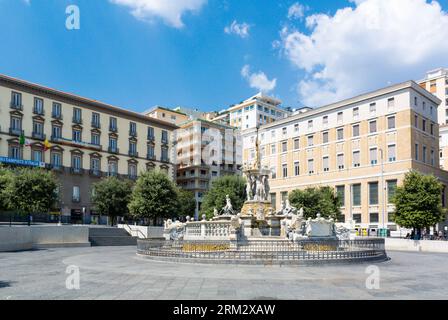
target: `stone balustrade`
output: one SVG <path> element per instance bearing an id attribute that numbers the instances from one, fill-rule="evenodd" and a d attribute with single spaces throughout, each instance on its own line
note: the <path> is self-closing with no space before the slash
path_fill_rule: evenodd
<path id="1" fill-rule="evenodd" d="M 200 221 L 198 222 L 187 222 L 185 228 L 185 233 L 184 240 L 228 240 L 230 237 L 230 229 L 231 225 L 230 221 Z"/>

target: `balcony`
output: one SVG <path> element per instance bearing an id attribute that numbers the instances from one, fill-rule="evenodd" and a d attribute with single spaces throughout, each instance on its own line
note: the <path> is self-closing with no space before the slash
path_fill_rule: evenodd
<path id="1" fill-rule="evenodd" d="M 52 117 L 53 119 L 62 120 L 63 118 L 62 114 L 60 113 L 52 112 Z"/>
<path id="2" fill-rule="evenodd" d="M 63 170 L 63 166 L 60 164 L 51 164 L 50 166 L 52 170 L 62 172 Z"/>
<path id="3" fill-rule="evenodd" d="M 44 133 L 38 132 L 32 132 L 32 137 L 33 139 L 42 140 L 42 141 L 46 139 L 46 135 Z"/>
<path id="4" fill-rule="evenodd" d="M 98 169 L 90 169 L 89 171 L 89 175 L 96 177 L 101 177 L 102 175 L 100 170 Z"/>
<path id="5" fill-rule="evenodd" d="M 119 149 L 116 147 L 109 147 L 108 150 L 109 154 L 110 153 L 118 154 L 119 153 Z"/>
<path id="6" fill-rule="evenodd" d="M 112 132 L 116 133 L 118 130 L 116 126 L 109 126 L 109 131 Z"/>
<path id="7" fill-rule="evenodd" d="M 92 121 L 91 123 L 91 127 L 93 128 L 100 129 L 101 127 L 101 125 L 99 121 Z"/>
<path id="8" fill-rule="evenodd" d="M 138 152 L 136 151 L 131 151 L 131 149 L 128 153 L 129 156 L 132 157 L 138 157 Z"/>
<path id="9" fill-rule="evenodd" d="M 73 117 L 72 120 L 72 122 L 75 124 L 79 124 L 80 126 L 83 122 L 81 118 L 77 117 Z"/>
<path id="10" fill-rule="evenodd" d="M 10 102 L 10 108 L 16 110 L 23 111 L 23 105 L 21 104 L 17 104 L 14 102 Z"/>
<path id="11" fill-rule="evenodd" d="M 160 161 L 163 162 L 169 163 L 170 161 L 170 159 L 166 157 L 162 157 Z"/>
<path id="12" fill-rule="evenodd" d="M 75 167 L 71 167 L 70 170 L 70 171 L 72 174 L 81 175 L 85 172 L 84 171 L 82 168 Z"/>
<path id="13" fill-rule="evenodd" d="M 74 196 L 72 198 L 72 202 L 79 203 L 80 201 L 80 197 Z"/>
<path id="14" fill-rule="evenodd" d="M 132 130 L 129 131 L 129 136 L 132 137 L 137 137 L 137 132 Z"/>
<path id="15" fill-rule="evenodd" d="M 155 141 L 155 136 L 153 135 L 148 135 L 147 138 L 148 141 Z"/>
<path id="16" fill-rule="evenodd" d="M 166 138 L 162 138 L 161 141 L 162 144 L 168 144 L 168 139 Z"/>
<path id="17" fill-rule="evenodd" d="M 33 108 L 33 113 L 37 115 L 41 115 L 41 116 L 45 115 L 45 112 L 43 108 Z"/>
<path id="18" fill-rule="evenodd" d="M 128 177 L 130 180 L 135 180 L 133 181 L 137 180 L 138 176 L 137 178 L 137 175 L 133 174 L 129 174 Z"/>
<path id="19" fill-rule="evenodd" d="M 155 155 L 147 154 L 147 160 L 156 160 L 156 156 Z"/>
<path id="20" fill-rule="evenodd" d="M 24 134 L 24 130 L 16 128 L 10 128 L 9 130 L 9 134 L 12 135 L 19 136 L 23 134 Z"/>
<path id="21" fill-rule="evenodd" d="M 108 171 L 107 176 L 112 177 L 118 177 L 118 173 L 116 172 L 109 172 Z"/>

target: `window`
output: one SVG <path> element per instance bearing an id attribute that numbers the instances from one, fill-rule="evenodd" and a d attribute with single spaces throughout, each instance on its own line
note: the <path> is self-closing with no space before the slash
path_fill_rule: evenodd
<path id="1" fill-rule="evenodd" d="M 417 106 L 418 104 L 418 98 L 416 97 L 414 97 L 414 106 Z"/>
<path id="2" fill-rule="evenodd" d="M 361 206 L 361 184 L 356 184 L 352 185 L 352 202 L 353 206 Z"/>
<path id="3" fill-rule="evenodd" d="M 55 118 L 60 119 L 62 114 L 62 107 L 60 103 L 54 102 L 53 101 L 52 110 L 52 117 Z"/>
<path id="4" fill-rule="evenodd" d="M 135 122 L 130 122 L 129 132 L 130 136 L 136 136 L 137 132 L 137 126 Z"/>
<path id="5" fill-rule="evenodd" d="M 283 126 L 282 131 L 283 136 L 285 136 L 287 133 L 287 129 L 288 128 L 284 127 Z"/>
<path id="6" fill-rule="evenodd" d="M 137 165 L 132 163 L 131 162 L 128 166 L 128 174 L 131 179 L 135 179 L 137 176 Z"/>
<path id="7" fill-rule="evenodd" d="M 39 138 L 43 138 L 44 126 L 44 124 L 42 122 L 38 121 L 33 121 L 33 137 Z"/>
<path id="8" fill-rule="evenodd" d="M 21 148 L 17 145 L 11 145 L 9 148 L 9 156 L 14 159 L 21 159 Z"/>
<path id="9" fill-rule="evenodd" d="M 372 148 L 369 150 L 370 160 L 371 165 L 376 165 L 378 163 L 377 154 L 377 148 Z"/>
<path id="10" fill-rule="evenodd" d="M 313 174 L 314 172 L 314 161 L 313 159 L 309 159 L 308 162 L 308 172 L 309 174 Z"/>
<path id="11" fill-rule="evenodd" d="M 337 128 L 337 139 L 339 140 L 343 140 L 344 138 L 344 132 L 343 128 L 339 128 L 338 130 Z"/>
<path id="12" fill-rule="evenodd" d="M 299 139 L 295 139 L 294 142 L 294 149 L 296 150 L 300 148 L 300 141 Z"/>
<path id="13" fill-rule="evenodd" d="M 272 130 L 271 133 L 271 138 L 275 138 L 275 130 Z"/>
<path id="14" fill-rule="evenodd" d="M 430 164 L 433 166 L 435 166 L 435 154 L 434 150 L 431 150 L 430 153 Z"/>
<path id="15" fill-rule="evenodd" d="M 162 146 L 161 151 L 161 161 L 169 162 L 167 161 L 169 161 L 168 152 L 168 148 Z"/>
<path id="16" fill-rule="evenodd" d="M 282 166 L 282 170 L 283 178 L 286 178 L 288 175 L 287 164 L 283 164 Z"/>
<path id="17" fill-rule="evenodd" d="M 393 198 L 395 195 L 396 190 L 397 186 L 397 180 L 389 180 L 386 182 L 387 186 L 387 201 L 389 204 L 392 203 Z"/>
<path id="18" fill-rule="evenodd" d="M 343 119 L 343 112 L 338 112 L 337 115 L 337 121 L 339 123 L 337 124 L 342 123 Z"/>
<path id="19" fill-rule="evenodd" d="M 35 161 L 42 162 L 43 160 L 43 155 L 42 150 L 40 150 L 34 149 L 36 150 L 32 150 L 32 160 Z"/>
<path id="20" fill-rule="evenodd" d="M 91 160 L 91 171 L 94 173 L 98 173 L 100 169 L 100 159 L 96 157 L 92 157 Z"/>
<path id="21" fill-rule="evenodd" d="M 167 144 L 168 142 L 168 132 L 166 130 L 162 130 L 162 143 Z"/>
<path id="22" fill-rule="evenodd" d="M 282 142 L 282 152 L 287 152 L 287 142 Z"/>
<path id="23" fill-rule="evenodd" d="M 353 117 L 354 119 L 358 119 L 359 115 L 359 109 L 360 108 L 357 107 L 353 108 Z"/>
<path id="24" fill-rule="evenodd" d="M 93 133 L 95 132 L 91 133 L 91 144 L 99 146 L 100 144 L 100 135 L 97 133 Z"/>
<path id="25" fill-rule="evenodd" d="M 360 214 L 353 214 L 353 221 L 356 223 L 361 223 L 362 221 L 361 217 L 363 216 Z"/>
<path id="26" fill-rule="evenodd" d="M 324 172 L 328 172 L 329 170 L 329 158 L 330 157 L 327 156 L 323 157 L 323 170 Z"/>
<path id="27" fill-rule="evenodd" d="M 422 160 L 425 164 L 427 160 L 426 158 L 427 148 L 428 147 L 424 146 L 422 148 Z"/>
<path id="28" fill-rule="evenodd" d="M 425 133 L 426 129 L 426 120 L 424 119 L 422 119 L 422 129 Z"/>
<path id="29" fill-rule="evenodd" d="M 376 103 L 371 103 L 369 106 L 369 110 L 371 114 L 375 114 L 376 112 Z"/>
<path id="30" fill-rule="evenodd" d="M 430 125 L 430 134 L 433 135 L 434 135 L 434 125 L 432 122 Z"/>
<path id="31" fill-rule="evenodd" d="M 116 176 L 118 172 L 118 165 L 117 161 L 111 160 L 108 163 L 108 172 L 109 176 Z"/>
<path id="32" fill-rule="evenodd" d="M 109 151 L 112 152 L 116 152 L 118 151 L 117 146 L 117 139 L 112 137 L 110 137 L 109 140 Z"/>
<path id="33" fill-rule="evenodd" d="M 72 195 L 72 200 L 75 202 L 79 202 L 80 200 L 80 190 L 79 186 L 73 186 Z"/>
<path id="34" fill-rule="evenodd" d="M 44 103 L 43 99 L 39 98 L 34 98 L 34 110 L 33 110 L 35 114 L 43 115 L 44 113 Z"/>
<path id="35" fill-rule="evenodd" d="M 395 116 L 391 116 L 387 118 L 388 128 L 389 129 L 395 129 Z"/>
<path id="36" fill-rule="evenodd" d="M 294 172 L 295 176 L 299 176 L 300 174 L 300 166 L 298 161 L 294 162 Z"/>
<path id="37" fill-rule="evenodd" d="M 109 123 L 109 127 L 110 131 L 114 131 L 113 132 L 117 131 L 117 118 L 111 117 L 110 116 Z"/>
<path id="38" fill-rule="evenodd" d="M 324 144 L 329 142 L 329 135 L 328 130 L 327 132 L 323 132 L 322 137 L 322 141 Z"/>
<path id="39" fill-rule="evenodd" d="M 367 185 L 369 185 L 369 205 L 378 205 L 378 182 L 371 182 Z"/>
<path id="40" fill-rule="evenodd" d="M 419 159 L 419 157 L 418 150 L 419 152 L 418 148 L 419 150 L 418 146 L 419 148 L 418 144 L 415 144 L 414 149 L 414 159 L 418 161 Z"/>
<path id="41" fill-rule="evenodd" d="M 16 92 L 12 92 L 11 99 L 11 105 L 12 107 L 21 108 L 22 106 L 22 97 L 21 93 Z"/>
<path id="42" fill-rule="evenodd" d="M 275 154 L 276 152 L 276 145 L 275 144 L 271 144 L 271 154 Z"/>
<path id="43" fill-rule="evenodd" d="M 359 124 L 355 124 L 357 125 L 353 125 L 352 128 L 352 133 L 353 137 L 358 137 L 360 134 L 360 129 Z"/>
<path id="44" fill-rule="evenodd" d="M 369 216 L 369 222 L 372 223 L 378 223 L 379 221 L 379 214 L 377 213 L 370 213 Z"/>
<path id="45" fill-rule="evenodd" d="M 338 169 L 340 170 L 344 169 L 344 154 L 338 154 L 337 157 L 337 161 Z"/>
<path id="46" fill-rule="evenodd" d="M 418 116 L 416 115 L 414 115 L 414 127 L 418 128 Z"/>
<path id="47" fill-rule="evenodd" d="M 283 202 L 287 200 L 288 198 L 288 192 L 286 191 L 282 192 L 281 193 L 281 201 Z"/>
<path id="48" fill-rule="evenodd" d="M 339 198 L 341 205 L 341 207 L 345 207 L 345 186 L 343 185 L 339 185 L 341 186 L 336 186 L 336 193 L 338 198 Z"/>
<path id="49" fill-rule="evenodd" d="M 19 117 L 11 117 L 11 129 L 17 132 L 21 131 L 22 129 L 22 119 Z"/>
<path id="50" fill-rule="evenodd" d="M 314 144 L 314 139 L 313 135 L 307 137 L 308 142 L 308 146 L 313 146 Z"/>
<path id="51" fill-rule="evenodd" d="M 100 114 L 95 112 L 93 112 L 92 115 L 92 127 L 97 128 L 101 127 L 100 126 Z"/>
<path id="52" fill-rule="evenodd" d="M 323 116 L 323 124 L 324 126 L 328 125 L 328 116 Z"/>
<path id="53" fill-rule="evenodd" d="M 395 99 L 393 98 L 389 98 L 387 103 L 388 109 L 388 111 L 392 111 L 394 109 L 395 105 Z"/>
<path id="54" fill-rule="evenodd" d="M 312 129 L 313 127 L 313 120 L 309 120 L 308 123 L 308 129 Z"/>
<path id="55" fill-rule="evenodd" d="M 62 157 L 61 153 L 57 152 L 51 152 L 50 159 L 51 166 L 54 168 L 61 168 L 62 166 Z"/>
<path id="56" fill-rule="evenodd" d="M 427 110 L 426 109 L 426 103 L 427 102 L 423 101 L 422 106 L 423 111 Z"/>
<path id="57" fill-rule="evenodd" d="M 73 155 L 72 158 L 72 168 L 78 170 L 80 170 L 82 167 L 82 159 L 80 155 Z"/>
<path id="58" fill-rule="evenodd" d="M 376 133 L 377 131 L 377 121 L 375 120 L 371 121 L 369 123 L 369 133 Z"/>
<path id="59" fill-rule="evenodd" d="M 359 167 L 360 165 L 360 151 L 353 151 L 353 167 Z"/>
<path id="60" fill-rule="evenodd" d="M 154 128 L 152 127 L 148 127 L 148 130 L 147 135 L 148 135 L 147 139 L 150 140 L 154 140 L 155 138 L 154 132 Z"/>
<path id="61" fill-rule="evenodd" d="M 74 142 L 81 142 L 82 140 L 82 135 L 81 130 L 77 129 L 73 129 L 72 134 L 72 138 Z"/>
<path id="62" fill-rule="evenodd" d="M 392 145 L 388 145 L 388 160 L 389 162 L 393 162 L 396 161 L 396 145 L 394 144 L 390 144 Z"/>
<path id="63" fill-rule="evenodd" d="M 271 201 L 271 205 L 274 210 L 276 209 L 276 193 L 270 193 Z"/>
<path id="64" fill-rule="evenodd" d="M 78 108 L 74 108 L 73 111 L 73 121 L 74 123 L 78 123 L 78 124 L 82 123 L 82 110 Z"/>
<path id="65" fill-rule="evenodd" d="M 276 179 L 276 167 L 271 167 L 271 177 L 272 179 Z"/>
<path id="66" fill-rule="evenodd" d="M 294 132 L 297 133 L 299 132 L 299 124 L 295 124 L 294 127 Z"/>
<path id="67" fill-rule="evenodd" d="M 132 141 L 130 141 L 129 144 L 129 155 L 132 156 L 137 156 L 137 146 L 136 142 Z"/>
<path id="68" fill-rule="evenodd" d="M 148 144 L 147 147 L 147 158 L 151 160 L 154 159 L 155 154 L 154 153 L 155 149 L 154 151 L 154 145 L 150 144 Z"/>

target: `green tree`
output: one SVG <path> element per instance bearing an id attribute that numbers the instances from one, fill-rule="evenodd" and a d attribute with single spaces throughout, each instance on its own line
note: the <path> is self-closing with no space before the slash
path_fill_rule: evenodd
<path id="1" fill-rule="evenodd" d="M 236 212 L 240 211 L 246 199 L 246 180 L 240 176 L 234 175 L 229 175 L 220 177 L 213 181 L 210 190 L 205 194 L 202 205 L 201 210 L 201 214 L 205 214 L 209 218 L 213 216 L 214 207 L 219 210 L 225 206 L 226 202 L 226 195 L 229 195 L 233 208 Z"/>
<path id="2" fill-rule="evenodd" d="M 157 218 L 165 218 L 178 214 L 178 191 L 177 187 L 167 174 L 158 170 L 150 170 L 152 171 L 147 171 L 140 175 L 135 185 L 128 208 L 132 217 L 137 218 L 143 218 L 154 219 L 154 224 Z"/>
<path id="3" fill-rule="evenodd" d="M 7 199 L 6 192 L 8 186 L 12 180 L 13 174 L 12 176 L 12 171 L 5 168 L 0 164 L 0 211 L 7 210 L 8 208 L 8 203 Z"/>
<path id="4" fill-rule="evenodd" d="M 92 202 L 96 211 L 100 214 L 109 216 L 112 226 L 116 223 L 117 216 L 125 216 L 128 212 L 128 203 L 129 203 L 132 191 L 132 183 L 127 180 L 120 180 L 115 177 L 107 177 L 93 185 L 93 189 Z"/>
<path id="5" fill-rule="evenodd" d="M 303 190 L 297 189 L 290 193 L 289 198 L 291 205 L 297 208 L 303 208 L 305 218 L 315 218 L 318 212 L 322 217 L 335 219 L 337 222 L 341 217 L 341 209 L 340 211 L 341 204 L 340 200 L 337 196 L 334 189 L 328 186 L 323 186 L 319 187 L 309 187 Z"/>
<path id="6" fill-rule="evenodd" d="M 49 211 L 54 205 L 58 199 L 56 191 L 58 187 L 58 183 L 56 178 L 52 172 L 42 169 L 19 169 L 14 171 L 12 178 L 4 190 L 3 194 L 9 208 L 16 211 L 21 214 L 27 214 L 29 218 L 34 213 L 44 213 Z"/>
<path id="7" fill-rule="evenodd" d="M 178 192 L 178 196 L 177 215 L 178 217 L 193 216 L 194 216 L 195 211 L 196 207 L 196 201 L 193 192 L 187 190 L 179 189 Z"/>
<path id="8" fill-rule="evenodd" d="M 394 221 L 399 225 L 403 227 L 416 229 L 419 236 L 422 228 L 426 228 L 434 225 L 442 220 L 444 216 L 441 199 L 442 185 L 433 175 L 425 175 L 415 171 L 410 171 L 405 176 L 402 186 L 397 187 L 395 194 L 392 200 L 395 206 L 394 217 Z"/>

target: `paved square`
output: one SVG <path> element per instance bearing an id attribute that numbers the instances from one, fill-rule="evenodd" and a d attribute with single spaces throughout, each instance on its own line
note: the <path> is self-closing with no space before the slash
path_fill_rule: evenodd
<path id="1" fill-rule="evenodd" d="M 136 255 L 135 247 L 119 247 L 64 248 L 8 253 L 0 253 L 0 299 L 250 299 L 448 299 L 448 281 L 447 272 L 448 254 L 411 253 L 405 252 L 388 252 L 391 261 L 376 264 L 380 270 L 380 289 L 367 289 L 365 283 L 368 276 L 366 269 L 370 264 L 326 266 L 245 266 L 183 264 L 152 261 Z M 78 266 L 80 271 L 80 290 L 70 290 L 66 289 L 66 268 L 70 265 Z"/>

